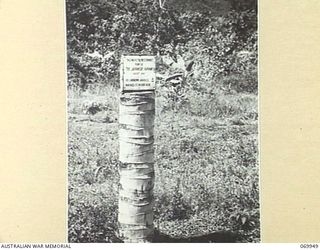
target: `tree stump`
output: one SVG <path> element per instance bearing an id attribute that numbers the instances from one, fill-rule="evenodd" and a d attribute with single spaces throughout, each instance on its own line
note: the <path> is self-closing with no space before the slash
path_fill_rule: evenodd
<path id="1" fill-rule="evenodd" d="M 119 159 L 121 163 L 120 172 L 119 211 L 118 217 L 120 237 L 126 242 L 148 242 L 152 241 L 154 232 L 153 219 L 153 207 L 154 199 L 153 195 L 154 179 L 154 127 L 155 105 L 155 96 L 154 91 L 146 91 L 142 92 L 132 92 L 122 93 L 120 97 L 119 114 L 119 124 L 120 122 L 119 136 L 120 148 Z"/>

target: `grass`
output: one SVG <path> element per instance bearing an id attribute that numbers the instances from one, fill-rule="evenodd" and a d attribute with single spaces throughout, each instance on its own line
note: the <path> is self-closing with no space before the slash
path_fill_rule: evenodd
<path id="1" fill-rule="evenodd" d="M 226 90 L 217 85 L 206 82 L 196 88 L 188 86 L 184 90 L 184 96 L 163 87 L 157 88 L 155 132 L 156 159 L 155 168 L 156 173 L 155 192 L 155 225 L 162 233 L 174 237 L 189 237 L 208 234 L 219 231 L 230 231 L 241 235 L 239 242 L 260 242 L 258 168 L 258 151 L 257 94 Z M 117 242 L 117 207 L 119 174 L 118 173 L 118 130 L 117 117 L 118 91 L 114 88 L 102 85 L 83 92 L 69 91 L 68 111 L 69 117 L 69 242 Z M 95 104 L 99 111 L 93 115 L 85 111 Z"/>

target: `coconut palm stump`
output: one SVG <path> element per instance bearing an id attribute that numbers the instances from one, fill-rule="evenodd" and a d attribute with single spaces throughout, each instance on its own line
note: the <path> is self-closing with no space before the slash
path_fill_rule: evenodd
<path id="1" fill-rule="evenodd" d="M 120 97 L 119 114 L 119 138 L 120 146 L 119 159 L 121 163 L 120 172 L 119 207 L 119 212 L 118 217 L 120 238 L 125 242 L 151 242 L 154 234 L 153 217 L 153 206 L 154 200 L 153 196 L 154 176 L 154 127 L 155 105 L 155 96 L 154 91 L 146 91 L 142 92 L 132 92 L 122 93 Z"/>

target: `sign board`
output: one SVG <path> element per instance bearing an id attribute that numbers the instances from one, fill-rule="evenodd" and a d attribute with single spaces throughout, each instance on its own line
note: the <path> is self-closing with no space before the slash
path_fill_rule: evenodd
<path id="1" fill-rule="evenodd" d="M 131 55 L 129 56 L 122 56 L 121 60 L 120 75 L 120 85 L 122 91 L 134 91 L 151 90 L 155 90 L 155 82 L 156 78 L 155 73 L 155 56 Z"/>

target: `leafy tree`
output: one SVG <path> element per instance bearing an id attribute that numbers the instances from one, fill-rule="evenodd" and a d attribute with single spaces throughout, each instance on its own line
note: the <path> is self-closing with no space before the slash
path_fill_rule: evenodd
<path id="1" fill-rule="evenodd" d="M 124 53 L 145 53 L 157 55 L 169 55 L 176 61 L 178 54 L 186 59 L 194 58 L 196 63 L 195 67 L 201 75 L 206 75 L 208 80 L 222 75 L 237 74 L 250 74 L 255 71 L 254 67 L 257 59 L 257 11 L 256 0 L 201 0 L 197 1 L 185 0 L 168 1 L 144 0 L 68 0 L 66 4 L 67 14 L 67 37 L 69 66 L 69 84 L 77 85 L 83 88 L 96 82 L 106 82 L 117 85 L 117 81 L 120 55 Z M 72 81 L 73 77 L 79 81 Z"/>

